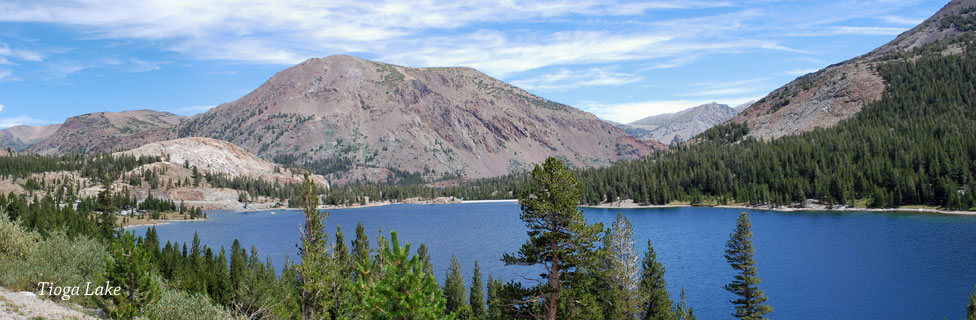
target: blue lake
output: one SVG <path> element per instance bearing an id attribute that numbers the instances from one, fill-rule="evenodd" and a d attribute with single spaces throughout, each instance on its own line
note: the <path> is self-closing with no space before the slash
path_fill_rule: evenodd
<path id="1" fill-rule="evenodd" d="M 651 239 L 660 260 L 665 266 L 668 285 L 675 298 L 685 288 L 688 301 L 700 319 L 730 319 L 733 308 L 729 301 L 732 297 L 722 287 L 732 279 L 733 271 L 723 258 L 724 246 L 740 212 L 749 211 L 751 215 L 761 285 L 774 309 L 771 319 L 957 319 L 963 318 L 968 296 L 976 283 L 976 216 L 952 216 L 914 213 L 830 212 L 783 212 L 712 208 L 668 208 L 664 209 L 585 209 L 587 220 L 609 224 L 620 211 L 633 223 L 640 253 L 645 251 L 646 239 Z M 506 267 L 499 259 L 505 253 L 515 253 L 527 237 L 515 203 L 469 203 L 446 205 L 396 205 L 331 211 L 326 226 L 332 241 L 336 225 L 341 226 L 348 242 L 353 240 L 357 221 L 363 223 L 372 242 L 380 229 L 387 235 L 396 229 L 402 242 L 410 242 L 414 251 L 422 242 L 428 246 L 436 276 L 442 282 L 452 254 L 457 255 L 468 280 L 477 258 L 487 281 L 488 273 L 509 281 L 537 277 L 537 269 Z M 279 271 L 287 255 L 295 260 L 303 216 L 301 212 L 277 210 L 241 213 L 214 211 L 208 213 L 211 221 L 178 223 L 156 226 L 162 242 L 189 242 L 197 231 L 203 243 L 215 248 L 230 247 L 235 237 L 246 247 L 254 245 L 262 257 L 269 256 Z M 137 234 L 144 234 L 146 227 L 138 227 Z"/>

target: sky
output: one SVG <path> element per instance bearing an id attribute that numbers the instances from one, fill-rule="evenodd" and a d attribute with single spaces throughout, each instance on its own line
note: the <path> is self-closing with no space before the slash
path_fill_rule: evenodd
<path id="1" fill-rule="evenodd" d="M 762 97 L 799 76 L 870 51 L 928 18 L 948 1 L 892 0 L 863 1 L 689 0 L 621 1 L 604 0 L 536 1 L 399 1 L 107 0 L 0 0 L 0 128 L 18 125 L 40 125 L 63 122 L 68 117 L 92 112 L 149 109 L 192 115 L 244 96 L 279 71 L 310 58 L 341 54 L 412 67 L 469 66 L 551 100 L 577 107 L 604 119 L 624 123 L 713 101 L 733 106 Z"/>

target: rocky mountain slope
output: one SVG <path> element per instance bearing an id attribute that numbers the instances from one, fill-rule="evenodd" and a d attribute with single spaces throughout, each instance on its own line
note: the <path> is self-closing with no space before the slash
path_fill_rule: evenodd
<path id="1" fill-rule="evenodd" d="M 976 0 L 953 0 L 930 18 L 914 28 L 903 33 L 892 41 L 867 54 L 833 65 L 814 73 L 802 76 L 769 94 L 733 118 L 731 122 L 748 124 L 751 135 L 763 139 L 769 139 L 812 130 L 818 127 L 831 127 L 859 112 L 864 105 L 879 100 L 887 85 L 874 69 L 887 54 L 907 51 L 932 42 L 957 38 L 976 28 Z"/>
<path id="2" fill-rule="evenodd" d="M 41 154 L 58 154 L 107 152 L 128 149 L 152 142 L 164 140 L 171 135 L 171 130 L 186 118 L 172 113 L 147 110 L 137 110 L 135 111 L 90 113 L 69 118 L 62 124 L 56 127 L 55 131 L 26 150 L 30 152 Z"/>
<path id="3" fill-rule="evenodd" d="M 411 68 L 364 60 L 350 56 L 333 56 L 325 58 L 312 59 L 280 72 L 254 91 L 236 101 L 221 105 L 178 126 L 178 137 L 199 136 L 225 140 L 267 159 L 273 158 L 282 162 L 317 161 L 325 166 L 333 166 L 337 175 L 382 179 L 388 169 L 422 173 L 428 177 L 456 176 L 471 177 L 496 176 L 527 169 L 549 156 L 559 157 L 577 166 L 599 166 L 623 159 L 630 159 L 649 154 L 652 147 L 586 112 L 541 98 L 470 68 Z"/>
<path id="4" fill-rule="evenodd" d="M 4 149 L 9 147 L 12 151 L 25 151 L 37 143 L 51 136 L 60 128 L 61 124 L 52 124 L 54 125 L 37 126 L 20 125 L 0 130 L 0 144 Z"/>
<path id="5" fill-rule="evenodd" d="M 678 112 L 647 117 L 621 126 L 626 132 L 639 138 L 660 141 L 664 143 L 679 143 L 693 137 L 709 128 L 727 121 L 737 114 L 736 110 L 726 105 L 713 102 L 683 110 Z"/>
<path id="6" fill-rule="evenodd" d="M 156 166 L 181 167 L 178 169 L 188 169 L 193 166 L 205 173 L 217 173 L 226 175 L 230 177 L 248 177 L 262 179 L 266 181 L 284 183 L 302 181 L 303 176 L 273 163 L 264 160 L 228 142 L 209 138 L 191 137 L 151 143 L 126 151 L 115 153 L 137 156 L 158 156 L 164 160 L 149 166 Z M 315 177 L 321 183 L 326 183 L 320 176 Z"/>

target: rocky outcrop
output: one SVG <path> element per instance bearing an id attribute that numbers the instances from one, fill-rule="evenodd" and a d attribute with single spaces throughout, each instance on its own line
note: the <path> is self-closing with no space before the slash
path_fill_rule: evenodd
<path id="1" fill-rule="evenodd" d="M 730 119 L 738 112 L 727 105 L 713 102 L 674 113 L 652 116 L 620 126 L 628 133 L 642 139 L 651 140 L 674 144 L 687 140 L 712 127 Z"/>
<path id="2" fill-rule="evenodd" d="M 216 173 L 225 175 L 229 177 L 249 177 L 283 184 L 303 181 L 303 175 L 295 173 L 278 165 L 264 160 L 228 142 L 208 138 L 193 137 L 164 141 L 147 144 L 131 150 L 117 153 L 138 156 L 156 156 L 162 158 L 162 162 L 150 164 L 134 170 L 143 170 L 153 168 L 166 168 L 165 173 L 167 177 L 180 179 L 191 178 L 193 166 L 201 173 Z M 322 176 L 313 175 L 313 179 L 323 185 L 328 185 Z"/>
<path id="3" fill-rule="evenodd" d="M 876 65 L 894 53 L 903 53 L 936 41 L 955 39 L 976 29 L 976 0 L 953 0 L 934 15 L 916 27 L 899 35 L 896 39 L 864 55 L 828 67 L 817 72 L 802 76 L 771 93 L 734 117 L 729 121 L 746 124 L 750 129 L 750 135 L 762 139 L 771 139 L 821 128 L 831 127 L 843 120 L 852 117 L 866 105 L 880 99 L 887 85 L 876 71 Z M 959 51 L 961 47 L 951 47 L 944 55 Z M 907 60 L 912 57 L 900 57 Z"/>

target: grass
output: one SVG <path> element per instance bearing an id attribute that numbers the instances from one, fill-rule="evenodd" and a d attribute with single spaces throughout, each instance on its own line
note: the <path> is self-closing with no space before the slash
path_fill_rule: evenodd
<path id="1" fill-rule="evenodd" d="M 858 199 L 854 201 L 854 203 L 853 207 L 856 208 L 868 208 L 868 204 L 872 202 L 872 199 L 868 199 L 866 198 L 864 199 Z"/>
<path id="2" fill-rule="evenodd" d="M 188 213 L 184 215 L 178 212 L 174 211 L 172 212 L 166 212 L 160 213 L 159 219 L 151 219 L 151 215 L 147 214 L 143 217 L 127 216 L 125 220 L 124 226 L 144 225 L 167 221 L 168 220 L 191 220 Z M 205 220 L 201 217 L 195 220 Z"/>

